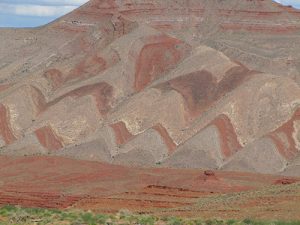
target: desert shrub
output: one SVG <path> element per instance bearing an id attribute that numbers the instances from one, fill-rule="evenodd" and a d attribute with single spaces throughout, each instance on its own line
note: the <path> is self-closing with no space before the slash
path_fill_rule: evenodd
<path id="1" fill-rule="evenodd" d="M 237 221 L 235 220 L 229 220 L 225 223 L 228 225 L 233 225 L 237 223 Z"/>
<path id="2" fill-rule="evenodd" d="M 288 222 L 280 221 L 275 221 L 274 224 L 277 225 L 300 225 L 300 221 L 286 221 Z"/>
<path id="3" fill-rule="evenodd" d="M 202 220 L 198 219 L 194 220 L 193 219 L 193 224 L 196 225 L 203 225 L 204 224 Z"/>
<path id="4" fill-rule="evenodd" d="M 246 219 L 244 219 L 243 222 L 245 224 L 251 224 L 253 222 L 248 218 Z"/>
<path id="5" fill-rule="evenodd" d="M 180 219 L 175 217 L 172 217 L 168 218 L 167 224 L 170 225 L 183 225 L 183 221 Z"/>
<path id="6" fill-rule="evenodd" d="M 300 225 L 300 221 L 263 221 L 247 219 L 241 221 L 235 220 L 230 220 L 226 221 L 222 220 L 208 220 L 204 221 L 199 219 L 183 219 L 175 217 L 164 217 L 160 218 L 148 215 L 136 215 L 127 210 L 123 210 L 115 215 L 104 215 L 81 211 L 67 210 L 44 209 L 36 208 L 23 208 L 8 205 L 0 208 L 0 225 L 29 225 L 33 224 L 42 225 L 63 224 L 78 225 L 144 225 L 154 225 L 158 224 L 163 225 Z"/>
<path id="7" fill-rule="evenodd" d="M 156 221 L 156 219 L 154 217 L 150 216 L 139 216 L 137 219 L 138 224 L 145 225 L 154 225 Z"/>

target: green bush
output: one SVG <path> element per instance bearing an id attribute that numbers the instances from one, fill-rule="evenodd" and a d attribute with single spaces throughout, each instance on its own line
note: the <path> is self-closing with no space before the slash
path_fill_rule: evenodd
<path id="1" fill-rule="evenodd" d="M 142 225 L 154 225 L 156 221 L 157 220 L 153 217 L 149 216 L 141 216 L 137 218 L 137 222 Z"/>
<path id="2" fill-rule="evenodd" d="M 170 217 L 167 222 L 167 225 L 182 225 L 183 223 L 181 219 L 173 217 Z"/>

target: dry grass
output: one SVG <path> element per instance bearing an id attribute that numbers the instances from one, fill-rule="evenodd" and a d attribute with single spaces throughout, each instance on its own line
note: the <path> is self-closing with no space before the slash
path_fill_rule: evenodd
<path id="1" fill-rule="evenodd" d="M 136 215 L 124 210 L 114 215 L 107 215 L 95 214 L 91 212 L 68 210 L 63 211 L 59 210 L 50 209 L 28 208 L 24 208 L 12 206 L 5 206 L 0 209 L 0 224 L 7 225 L 11 224 L 24 225 L 96 225 L 100 224 L 107 225 L 224 225 L 276 225 L 300 225 L 300 222 L 295 221 L 291 222 L 275 221 L 258 221 L 247 219 L 238 221 L 236 220 L 212 220 L 190 219 L 186 219 L 174 217 L 164 217 L 160 218 L 149 215 Z"/>

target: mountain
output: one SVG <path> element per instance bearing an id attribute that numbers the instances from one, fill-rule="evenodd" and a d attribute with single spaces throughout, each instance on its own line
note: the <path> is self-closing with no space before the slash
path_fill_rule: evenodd
<path id="1" fill-rule="evenodd" d="M 300 11 L 268 0 L 145 0 L 141 1 L 127 0 L 92 0 L 75 11 L 45 26 L 33 29 L 0 29 L 0 119 L 1 155 L 12 156 L 46 155 L 105 162 L 116 164 L 153 167 L 203 168 L 277 174 L 299 175 L 300 127 Z"/>

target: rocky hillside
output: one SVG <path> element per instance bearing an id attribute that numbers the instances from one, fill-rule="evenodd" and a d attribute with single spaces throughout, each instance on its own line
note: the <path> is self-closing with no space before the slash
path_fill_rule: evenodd
<path id="1" fill-rule="evenodd" d="M 51 155 L 129 165 L 238 170 L 266 173 L 286 173 L 290 175 L 300 175 L 300 108 L 300 11 L 266 0 L 92 0 L 79 9 L 45 26 L 34 29 L 0 29 L 0 131 L 2 155 Z"/>

